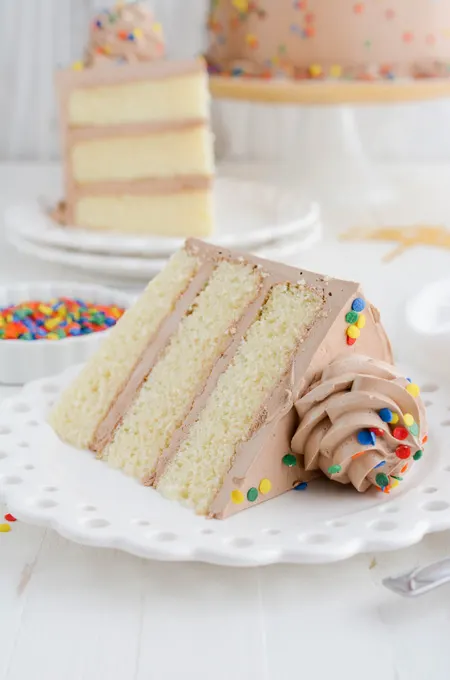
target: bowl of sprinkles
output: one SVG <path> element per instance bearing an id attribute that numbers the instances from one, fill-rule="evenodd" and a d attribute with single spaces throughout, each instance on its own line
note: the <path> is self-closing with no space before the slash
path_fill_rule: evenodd
<path id="1" fill-rule="evenodd" d="M 122 292 L 97 285 L 62 282 L 13 284 L 0 287 L 0 384 L 17 385 L 61 372 L 70 365 L 86 361 L 97 348 L 111 328 L 115 325 L 132 302 L 132 297 Z"/>

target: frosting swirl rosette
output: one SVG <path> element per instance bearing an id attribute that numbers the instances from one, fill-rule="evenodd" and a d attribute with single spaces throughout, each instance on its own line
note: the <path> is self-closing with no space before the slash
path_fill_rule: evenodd
<path id="1" fill-rule="evenodd" d="M 106 9 L 96 16 L 92 22 L 86 60 L 88 66 L 104 63 L 121 61 L 126 62 L 156 61 L 164 56 L 164 40 L 161 25 L 155 21 L 151 12 L 139 3 L 121 3 L 117 4 L 111 11 Z"/>
<path id="2" fill-rule="evenodd" d="M 292 451 L 303 455 L 306 470 L 322 470 L 329 478 L 342 483 L 351 483 L 359 491 L 364 492 L 372 485 L 386 492 L 397 485 L 411 464 L 423 456 L 423 446 L 427 440 L 427 427 L 425 410 L 418 387 L 389 364 L 361 355 L 335 359 L 323 372 L 321 377 L 295 405 L 300 419 L 300 423 L 292 441 Z"/>

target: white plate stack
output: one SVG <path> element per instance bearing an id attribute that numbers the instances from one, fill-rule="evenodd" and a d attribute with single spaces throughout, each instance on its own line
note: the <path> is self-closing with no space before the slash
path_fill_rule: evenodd
<path id="1" fill-rule="evenodd" d="M 91 231 L 57 224 L 49 215 L 50 200 L 9 207 L 5 215 L 8 240 L 20 251 L 44 261 L 58 264 L 104 277 L 113 276 L 117 279 L 148 280 L 162 268 L 167 260 L 183 243 L 183 239 L 173 238 L 138 236 Z M 280 186 L 280 182 L 255 179 L 242 179 L 242 166 L 238 177 L 229 172 L 219 174 L 215 181 L 214 196 L 216 219 L 216 233 L 211 241 L 219 245 L 243 251 L 252 251 L 261 255 L 278 256 L 281 260 L 284 252 L 291 253 L 309 247 L 321 237 L 320 215 L 318 206 L 307 199 L 296 188 Z"/>

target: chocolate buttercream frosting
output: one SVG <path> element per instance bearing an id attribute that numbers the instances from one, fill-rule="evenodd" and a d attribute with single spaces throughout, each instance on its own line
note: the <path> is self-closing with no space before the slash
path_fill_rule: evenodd
<path id="1" fill-rule="evenodd" d="M 358 491 L 366 491 L 371 485 L 386 492 L 397 485 L 408 468 L 423 456 L 423 446 L 427 440 L 427 425 L 424 405 L 419 395 L 419 388 L 390 364 L 362 355 L 339 357 L 323 370 L 320 379 L 311 386 L 306 394 L 294 403 L 300 422 L 292 441 L 292 449 L 295 453 L 304 455 L 305 470 L 320 470 L 330 478 L 344 484 L 352 483 Z"/>
<path id="2" fill-rule="evenodd" d="M 123 3 L 117 3 L 112 10 L 105 9 L 92 20 L 86 58 L 86 66 L 95 66 L 122 61 L 130 63 L 154 61 L 163 58 L 165 50 L 164 41 L 161 25 L 155 21 L 152 13 L 140 3 Z"/>

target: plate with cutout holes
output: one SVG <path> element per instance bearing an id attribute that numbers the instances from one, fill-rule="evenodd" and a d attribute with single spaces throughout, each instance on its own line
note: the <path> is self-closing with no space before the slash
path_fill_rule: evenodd
<path id="1" fill-rule="evenodd" d="M 421 385 L 429 416 L 429 440 L 423 459 L 415 464 L 400 486 L 389 495 L 374 491 L 359 495 L 354 489 L 322 480 L 310 483 L 305 490 L 291 492 L 223 521 L 196 516 L 191 510 L 161 497 L 155 490 L 147 488 L 98 460 L 89 452 L 77 450 L 60 442 L 46 421 L 48 413 L 61 390 L 73 379 L 79 367 L 72 367 L 60 375 L 28 384 L 14 397 L 3 401 L 0 410 L 0 497 L 16 517 L 23 521 L 52 528 L 68 539 L 87 545 L 120 549 L 145 558 L 164 560 L 188 560 L 235 566 L 256 566 L 277 563 L 323 563 L 344 559 L 361 552 L 396 549 L 416 543 L 427 533 L 450 528 L 450 462 L 447 439 L 450 435 L 450 390 L 422 375 L 414 373 L 414 380 Z"/>

